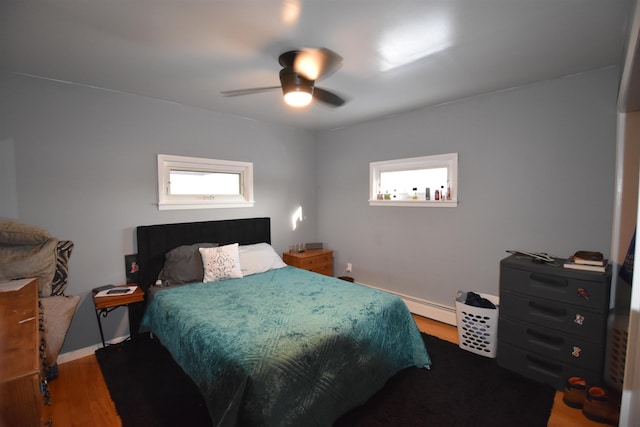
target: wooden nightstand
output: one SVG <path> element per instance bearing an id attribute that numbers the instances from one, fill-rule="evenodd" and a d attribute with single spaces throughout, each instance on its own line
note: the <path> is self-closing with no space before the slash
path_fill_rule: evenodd
<path id="1" fill-rule="evenodd" d="M 318 250 L 308 250 L 299 253 L 287 252 L 283 254 L 283 259 L 286 264 L 303 269 L 329 276 L 333 276 L 333 250 L 316 249 Z"/>
<path id="2" fill-rule="evenodd" d="M 101 322 L 101 317 L 106 317 L 112 311 L 119 307 L 126 306 L 129 311 L 130 337 L 132 338 L 137 334 L 131 321 L 131 309 L 130 305 L 144 302 L 144 292 L 140 287 L 135 284 L 128 284 L 115 287 L 116 288 L 130 286 L 137 286 L 136 290 L 132 294 L 96 297 L 97 292 L 93 290 L 93 300 L 94 304 L 103 347 L 106 347 L 103 330 Z"/>

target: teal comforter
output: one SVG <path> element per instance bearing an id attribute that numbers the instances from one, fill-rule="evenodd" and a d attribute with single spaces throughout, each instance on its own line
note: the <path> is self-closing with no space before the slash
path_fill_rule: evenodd
<path id="1" fill-rule="evenodd" d="M 416 325 L 402 300 L 391 294 L 291 267 L 286 267 L 242 278 L 166 289 L 156 293 L 148 305 L 143 322 L 170 352 L 175 360 L 196 383 L 205 398 L 214 426 L 329 426 L 342 414 L 365 401 L 384 385 L 389 378 L 402 369 L 413 366 L 428 367 L 430 360 Z"/>

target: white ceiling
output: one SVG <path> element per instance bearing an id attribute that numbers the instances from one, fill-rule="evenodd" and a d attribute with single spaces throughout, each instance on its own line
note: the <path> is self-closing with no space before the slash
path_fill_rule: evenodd
<path id="1" fill-rule="evenodd" d="M 130 93 L 306 129 L 329 129 L 395 114 L 412 109 L 613 65 L 622 66 L 633 0 L 279 0 L 1 0 L 0 5 L 0 70 Z M 222 90 L 279 85 L 277 58 L 281 52 L 302 47 L 326 47 L 344 56 L 342 68 L 316 85 L 345 97 L 348 104 L 334 109 L 317 102 L 304 109 L 286 107 L 279 91 L 229 98 L 220 96 Z"/>

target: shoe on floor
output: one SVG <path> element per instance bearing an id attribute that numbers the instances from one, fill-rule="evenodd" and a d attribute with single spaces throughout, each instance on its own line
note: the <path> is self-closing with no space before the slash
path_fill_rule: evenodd
<path id="1" fill-rule="evenodd" d="M 579 377 L 571 377 L 567 380 L 563 396 L 563 400 L 565 404 L 573 408 L 579 409 L 582 408 L 586 398 L 587 392 L 587 385 L 585 380 Z"/>
<path id="2" fill-rule="evenodd" d="M 590 387 L 587 392 L 587 395 L 582 410 L 584 415 L 591 420 L 598 422 L 617 426 L 619 421 L 619 407 L 612 402 L 604 389 L 600 387 Z"/>

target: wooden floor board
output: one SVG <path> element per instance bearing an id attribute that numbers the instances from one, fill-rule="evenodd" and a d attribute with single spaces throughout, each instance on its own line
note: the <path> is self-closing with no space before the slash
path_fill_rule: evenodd
<path id="1" fill-rule="evenodd" d="M 46 409 L 51 415 L 55 426 L 84 427 L 118 427 L 122 425 L 103 378 L 96 358 L 92 355 L 60 365 L 59 370 L 59 378 L 51 382 L 52 406 Z M 600 427 L 604 425 L 593 422 L 585 418 L 580 411 L 569 407 L 562 402 L 562 393 L 557 391 L 551 416 L 548 423 L 548 427 Z M 416 323 L 421 331 L 451 342 L 458 344 L 458 335 L 455 327 L 418 316 L 414 316 Z"/>

